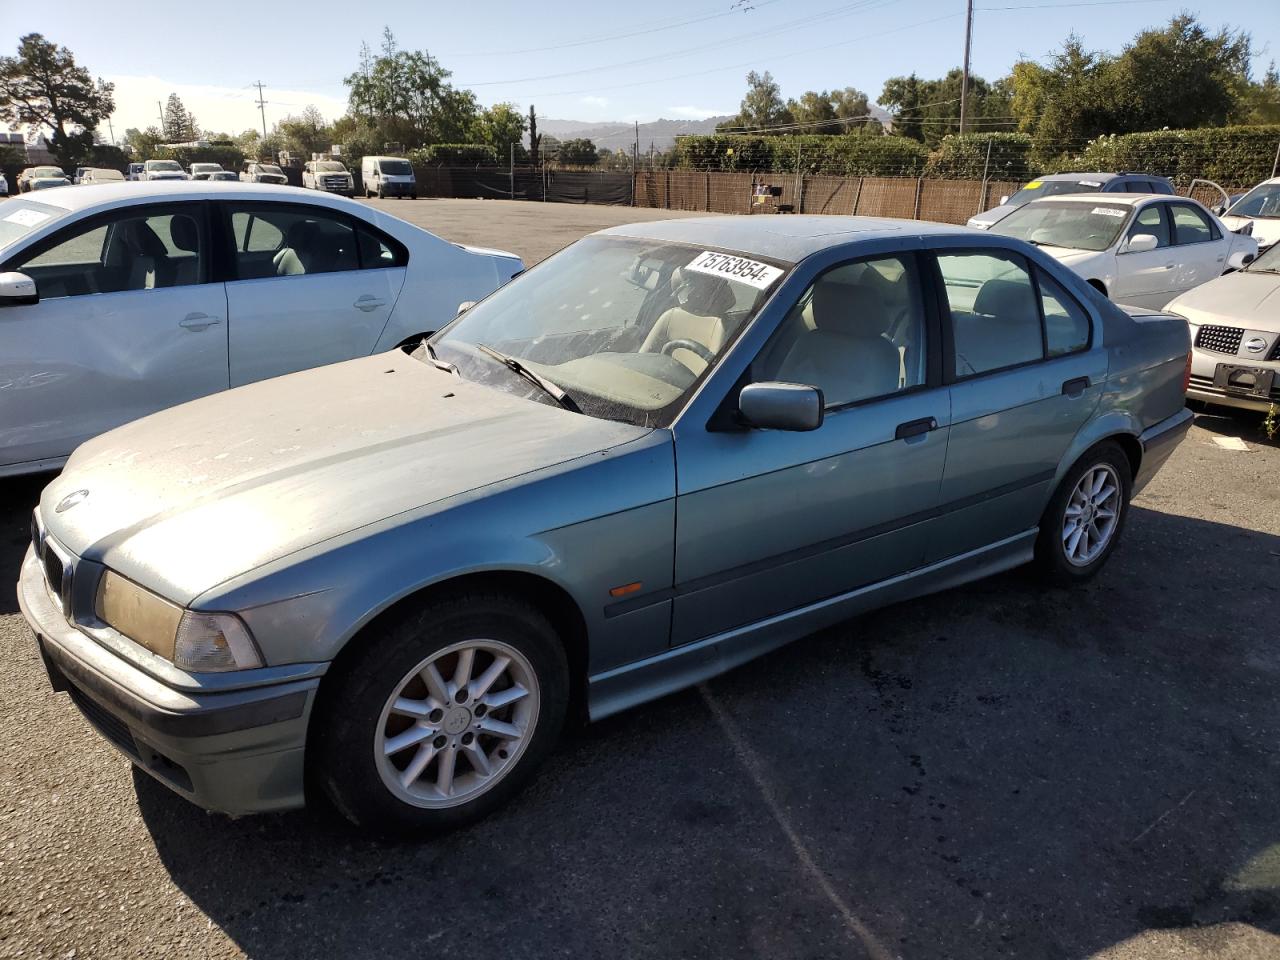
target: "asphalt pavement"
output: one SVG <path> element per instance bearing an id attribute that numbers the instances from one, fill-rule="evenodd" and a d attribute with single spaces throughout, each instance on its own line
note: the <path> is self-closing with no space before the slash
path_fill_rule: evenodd
<path id="1" fill-rule="evenodd" d="M 1079 590 L 1045 589 L 1021 570 L 875 613 L 805 639 L 706 684 L 569 734 L 538 780 L 511 805 L 475 827 L 420 846 L 366 840 L 317 811 L 233 819 L 204 813 L 130 768 L 47 683 L 10 587 L 0 592 L 0 957 L 144 957 L 377 958 L 393 956 L 585 957 L 1158 958 L 1280 957 L 1280 710 L 1276 614 L 1280 585 L 1280 452 L 1259 435 L 1256 417 L 1204 415 L 1134 507 L 1121 545 L 1099 578 Z M 602 221 L 623 222 L 636 211 L 471 201 L 387 201 L 383 204 L 453 240 L 510 248 L 532 261 Z M 15 582 L 33 503 L 47 477 L 0 481 L 0 580 Z M 1247 449 L 1228 449 L 1216 441 L 1236 437 Z"/>

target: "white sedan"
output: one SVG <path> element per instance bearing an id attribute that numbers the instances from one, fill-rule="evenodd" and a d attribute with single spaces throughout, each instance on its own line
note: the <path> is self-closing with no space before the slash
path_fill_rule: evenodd
<path id="1" fill-rule="evenodd" d="M 1032 201 L 991 227 L 992 232 L 1024 239 L 1041 247 L 1116 302 L 1160 310 L 1176 296 L 1250 262 L 1259 252 L 1255 238 L 1232 231 L 1196 200 L 1160 195 L 1082 194 Z"/>
<path id="2" fill-rule="evenodd" d="M 1253 235 L 1258 241 L 1260 249 L 1266 249 L 1280 242 L 1280 176 L 1262 182 L 1246 193 L 1225 212 L 1223 220 L 1231 229 L 1236 230 L 1250 226 Z"/>
<path id="3" fill-rule="evenodd" d="M 460 247 L 380 211 L 339 197 L 290 187 L 185 182 L 116 184 L 44 192 L 0 202 L 0 476 L 57 468 L 80 442 L 112 428 L 169 406 L 250 382 L 386 350 L 411 342 L 453 320 L 461 303 L 480 299 L 523 269 L 515 254 Z"/>

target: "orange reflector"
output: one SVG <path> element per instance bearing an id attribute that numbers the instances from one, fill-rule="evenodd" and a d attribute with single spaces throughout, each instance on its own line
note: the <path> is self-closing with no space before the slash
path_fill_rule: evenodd
<path id="1" fill-rule="evenodd" d="M 611 588 L 609 592 L 612 597 L 619 597 L 634 593 L 638 591 L 642 588 L 642 582 L 635 582 Z"/>

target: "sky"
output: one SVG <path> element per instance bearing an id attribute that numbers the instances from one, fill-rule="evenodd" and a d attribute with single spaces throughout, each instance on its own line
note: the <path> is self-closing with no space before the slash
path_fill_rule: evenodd
<path id="1" fill-rule="evenodd" d="M 737 112 L 748 70 L 771 70 L 786 96 L 853 85 L 876 99 L 887 77 L 912 73 L 935 78 L 962 62 L 965 0 L 649 0 L 642 4 L 486 1 L 483 5 L 424 0 L 368 6 L 330 0 L 255 5 L 249 16 L 186 4 L 161 13 L 105 14 L 101 3 L 63 0 L 53 4 L 13 4 L 3 17 L 11 38 L 0 49 L 9 54 L 19 35 L 35 31 L 71 49 L 80 65 L 116 84 L 117 109 L 110 122 L 118 139 L 126 128 L 158 124 L 158 101 L 176 91 L 204 129 L 232 133 L 261 127 L 256 81 L 263 82 L 267 126 L 311 103 L 332 119 L 346 110 L 343 77 L 356 69 L 362 40 L 377 48 L 385 24 L 403 49 L 426 49 L 453 73 L 453 83 L 473 89 L 482 104 L 513 102 L 525 111 L 532 101 L 540 116 L 584 121 L 690 119 Z M 1163 24 L 1182 9 L 1197 13 L 1207 26 L 1241 28 L 1253 34 L 1256 77 L 1280 54 L 1280 0 L 1198 5 L 1184 0 L 975 0 L 972 71 L 995 80 L 1019 57 L 1045 58 L 1074 30 L 1090 48 L 1117 51 L 1140 29 Z"/>

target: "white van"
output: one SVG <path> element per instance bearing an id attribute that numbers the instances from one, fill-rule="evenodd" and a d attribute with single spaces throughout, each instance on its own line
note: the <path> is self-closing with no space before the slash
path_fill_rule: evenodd
<path id="1" fill-rule="evenodd" d="M 366 198 L 375 195 L 380 198 L 391 197 L 411 197 L 417 199 L 417 186 L 412 166 L 407 159 L 384 156 L 367 156 L 363 158 L 361 167 L 363 187 Z"/>

